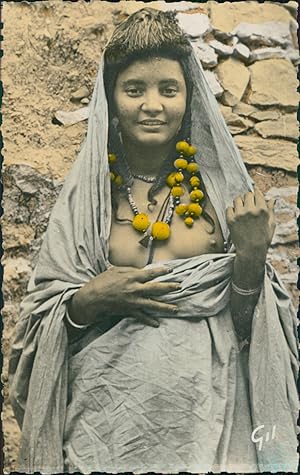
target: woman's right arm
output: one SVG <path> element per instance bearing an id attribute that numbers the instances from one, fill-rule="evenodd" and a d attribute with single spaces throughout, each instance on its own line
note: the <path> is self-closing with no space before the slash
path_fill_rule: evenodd
<path id="1" fill-rule="evenodd" d="M 149 313 L 166 314 L 166 312 L 174 316 L 177 312 L 177 306 L 157 301 L 156 297 L 179 289 L 180 285 L 175 282 L 153 282 L 156 277 L 169 273 L 170 269 L 164 266 L 148 269 L 139 269 L 132 267 L 121 267 L 113 266 L 90 281 L 77 291 L 68 304 L 68 311 L 70 319 L 76 324 L 81 325 L 91 324 L 95 323 L 105 316 L 134 317 L 149 325 L 158 326 L 157 320 L 153 317 L 149 317 Z"/>

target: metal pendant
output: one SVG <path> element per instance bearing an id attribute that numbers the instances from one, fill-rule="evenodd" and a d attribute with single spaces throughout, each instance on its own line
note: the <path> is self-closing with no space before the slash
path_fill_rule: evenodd
<path id="1" fill-rule="evenodd" d="M 145 233 L 143 237 L 139 242 L 143 247 L 148 248 L 150 239 L 152 237 L 149 234 Z"/>

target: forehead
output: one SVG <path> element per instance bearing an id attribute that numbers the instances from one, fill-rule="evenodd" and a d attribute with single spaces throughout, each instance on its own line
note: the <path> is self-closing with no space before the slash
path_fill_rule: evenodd
<path id="1" fill-rule="evenodd" d="M 132 80 L 155 81 L 163 81 L 171 79 L 175 79 L 178 81 L 184 81 L 184 77 L 182 68 L 178 60 L 161 57 L 157 57 L 153 57 L 138 59 L 132 62 L 123 71 L 119 73 L 117 80 L 118 83 L 125 81 Z"/>

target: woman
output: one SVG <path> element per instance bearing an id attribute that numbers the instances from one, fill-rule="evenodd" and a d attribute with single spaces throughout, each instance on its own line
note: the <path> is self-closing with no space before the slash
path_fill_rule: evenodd
<path id="1" fill-rule="evenodd" d="M 147 8 L 133 15 L 117 27 L 104 53 L 92 99 L 86 140 L 53 211 L 37 265 L 32 277 L 17 328 L 10 364 L 12 404 L 22 429 L 20 471 L 51 473 L 64 471 L 158 473 L 221 471 L 292 471 L 296 469 L 297 353 L 295 316 L 289 299 L 273 270 L 265 262 L 274 229 L 273 202 L 266 203 L 261 193 L 254 189 L 190 45 L 172 15 Z M 273 436 L 261 447 L 257 438 L 265 440 L 267 432 Z"/>

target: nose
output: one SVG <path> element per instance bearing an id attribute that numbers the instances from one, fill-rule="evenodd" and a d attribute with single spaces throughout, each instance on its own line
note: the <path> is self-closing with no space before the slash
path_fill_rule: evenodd
<path id="1" fill-rule="evenodd" d="M 158 91 L 147 91 L 146 95 L 144 97 L 144 101 L 142 105 L 141 106 L 141 110 L 150 114 L 156 114 L 163 111 L 163 106 L 161 101 L 161 97 Z"/>

